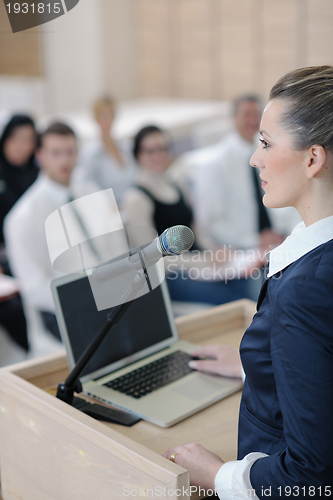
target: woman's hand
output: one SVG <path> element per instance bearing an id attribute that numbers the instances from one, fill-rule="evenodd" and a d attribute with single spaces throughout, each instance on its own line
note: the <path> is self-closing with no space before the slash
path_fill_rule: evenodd
<path id="1" fill-rule="evenodd" d="M 242 377 L 242 366 L 238 349 L 225 345 L 209 345 L 200 347 L 191 353 L 192 356 L 210 358 L 209 359 L 190 361 L 189 366 L 194 369 L 220 375 L 227 377 Z"/>
<path id="2" fill-rule="evenodd" d="M 163 455 L 165 458 L 170 459 L 171 456 L 176 453 L 174 460 L 175 464 L 182 466 L 190 472 L 190 484 L 207 490 L 215 487 L 214 482 L 217 472 L 224 463 L 220 457 L 207 450 L 199 444 L 194 443 L 190 443 L 182 446 L 175 446 L 166 450 Z"/>

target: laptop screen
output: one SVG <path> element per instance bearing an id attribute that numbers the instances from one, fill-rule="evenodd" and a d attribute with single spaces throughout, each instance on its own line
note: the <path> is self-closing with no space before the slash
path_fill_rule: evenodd
<path id="1" fill-rule="evenodd" d="M 148 348 L 154 345 L 174 337 L 167 312 L 162 290 L 163 283 L 152 291 L 134 300 L 124 315 L 108 334 L 84 370 L 82 376 L 98 371 L 102 368 Z M 65 327 L 67 338 L 63 338 L 66 345 L 70 347 L 75 363 L 94 337 L 103 326 L 111 309 L 97 310 L 87 276 L 54 287 L 58 296 L 59 305 Z M 58 317 L 61 332 L 63 337 L 63 329 Z"/>

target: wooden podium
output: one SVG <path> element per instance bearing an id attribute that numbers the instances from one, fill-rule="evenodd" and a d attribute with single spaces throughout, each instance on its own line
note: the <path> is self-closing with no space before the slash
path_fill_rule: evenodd
<path id="1" fill-rule="evenodd" d="M 238 413 L 240 392 L 223 400 L 170 428 L 163 429 L 142 420 L 131 428 L 99 422 L 54 397 L 52 391 L 60 381 L 64 381 L 69 371 L 65 352 L 5 367 L 0 370 L 0 475 L 3 500 L 122 500 L 136 496 L 140 497 L 176 499 L 188 498 L 186 491 L 189 487 L 189 472 L 161 456 L 167 447 L 193 442 L 198 442 L 227 461 L 236 459 Z M 200 344 L 222 343 L 237 346 L 255 311 L 255 304 L 247 299 L 219 306 L 198 313 L 175 319 L 181 339 Z M 193 493 L 191 499 L 199 498 L 198 493 Z"/>

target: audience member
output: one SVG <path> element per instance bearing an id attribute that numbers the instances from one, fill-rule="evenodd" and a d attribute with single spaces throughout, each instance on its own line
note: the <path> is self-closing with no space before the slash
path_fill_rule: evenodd
<path id="1" fill-rule="evenodd" d="M 83 181 L 72 182 L 72 173 L 77 161 L 77 142 L 73 130 L 63 123 L 54 123 L 48 127 L 41 137 L 41 145 L 36 155 L 41 168 L 41 172 L 34 184 L 30 187 L 5 217 L 4 232 L 9 262 L 14 274 L 21 281 L 22 293 L 28 304 L 41 313 L 45 325 L 49 331 L 59 338 L 59 333 L 54 314 L 54 306 L 50 286 L 51 280 L 62 275 L 52 268 L 48 250 L 45 232 L 45 221 L 52 212 L 72 200 L 92 193 L 97 190 L 96 186 Z"/>
<path id="2" fill-rule="evenodd" d="M 191 226 L 193 222 L 193 215 L 191 207 L 186 202 L 183 192 L 175 184 L 171 184 L 165 173 L 171 161 L 168 142 L 164 132 L 153 124 L 141 129 L 134 138 L 133 153 L 140 167 L 136 177 L 136 185 L 126 193 L 124 203 L 124 216 L 126 221 L 132 225 L 155 227 L 159 234 L 169 227 L 179 224 Z"/>
<path id="3" fill-rule="evenodd" d="M 257 147 L 257 143 L 261 112 L 261 102 L 256 96 L 243 96 L 236 100 L 234 107 L 234 115 L 235 129 L 212 148 L 206 162 L 202 162 L 195 174 L 195 204 L 196 218 L 200 235 L 207 247 L 219 247 L 225 245 L 239 249 L 246 249 L 258 247 L 265 251 L 280 244 L 300 220 L 296 210 L 285 208 L 277 210 L 267 209 L 262 202 L 263 191 L 257 170 L 252 168 L 249 163 L 249 159 Z"/>
<path id="4" fill-rule="evenodd" d="M 6 215 L 12 207 L 32 183 L 36 180 L 39 169 L 35 159 L 35 151 L 37 144 L 37 137 L 33 120 L 29 117 L 25 115 L 14 115 L 4 128 L 0 141 L 0 244 L 4 244 L 3 231 L 3 222 Z"/>
<path id="5" fill-rule="evenodd" d="M 115 109 L 114 101 L 107 97 L 97 100 L 94 106 L 94 112 L 95 118 L 100 130 L 100 138 L 87 145 L 82 154 L 78 169 L 76 173 L 77 175 L 94 182 L 102 189 L 112 188 L 117 202 L 120 207 L 125 193 L 133 183 L 136 171 L 135 164 L 131 155 L 123 149 L 118 146 L 110 133 L 114 119 Z"/>
<path id="6" fill-rule="evenodd" d="M 171 160 L 169 153 L 169 147 L 167 139 L 163 131 L 154 125 L 144 127 L 138 132 L 134 140 L 133 153 L 139 164 L 139 169 L 136 185 L 128 191 L 125 196 L 123 208 L 124 220 L 128 225 L 154 227 L 160 235 L 168 227 L 180 224 L 193 227 L 193 213 L 186 196 L 178 186 L 170 182 L 166 173 Z M 180 255 L 178 263 L 171 258 L 172 264 L 168 263 L 167 268 L 169 272 L 167 281 L 172 299 L 178 301 L 203 302 L 214 304 L 219 304 L 241 298 L 248 297 L 245 280 L 215 281 L 210 273 L 205 273 L 206 278 L 202 275 L 203 264 L 206 268 L 211 266 L 213 262 L 202 262 L 203 255 L 199 253 L 199 249 L 194 247 L 197 251 L 195 257 L 193 252 L 185 258 Z M 194 267 L 196 272 L 191 274 Z M 195 275 L 195 280 L 190 277 Z"/>
<path id="7" fill-rule="evenodd" d="M 21 196 L 34 181 L 37 177 L 39 169 L 35 159 L 35 151 L 37 143 L 37 136 L 33 120 L 28 116 L 19 114 L 13 116 L 6 125 L 3 130 L 0 140 L 0 273 L 10 274 L 10 270 L 8 264 L 4 245 L 3 228 L 3 222 L 6 215 Z M 0 301 L 0 324 L 4 326 L 9 335 L 25 350 L 29 349 L 27 334 L 27 326 L 21 299 L 19 295 Z"/>

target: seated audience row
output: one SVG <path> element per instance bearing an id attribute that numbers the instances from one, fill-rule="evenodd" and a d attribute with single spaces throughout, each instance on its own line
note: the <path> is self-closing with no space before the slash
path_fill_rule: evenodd
<path id="1" fill-rule="evenodd" d="M 265 251 L 281 243 L 297 222 L 297 217 L 287 209 L 271 211 L 266 209 L 262 203 L 262 191 L 257 171 L 249 166 L 249 159 L 256 148 L 261 110 L 260 100 L 253 96 L 244 96 L 235 102 L 235 130 L 216 145 L 191 153 L 193 169 L 189 176 L 190 182 L 186 185 L 172 181 L 167 169 L 172 162 L 168 135 L 154 124 L 140 130 L 134 139 L 132 152 L 122 150 L 111 137 L 111 129 L 114 117 L 114 102 L 108 98 L 98 100 L 94 109 L 95 117 L 100 129 L 100 138 L 85 148 L 80 156 L 74 131 L 64 123 L 54 123 L 42 133 L 37 147 L 37 136 L 33 121 L 28 117 L 21 115 L 14 116 L 4 130 L 0 142 L 0 171 L 2 272 L 19 277 L 22 294 L 27 304 L 39 312 L 47 329 L 58 339 L 59 334 L 50 287 L 50 281 L 61 274 L 52 268 L 45 235 L 45 221 L 51 213 L 74 199 L 105 189 L 112 188 L 124 223 L 129 225 L 154 227 L 159 235 L 168 227 L 181 224 L 193 227 L 197 242 L 188 256 L 166 259 L 167 281 L 172 300 L 218 304 L 242 298 L 256 298 L 259 279 L 250 278 L 252 271 L 261 269 Z M 19 344 L 28 350 L 26 325 L 20 296 L 0 304 L 0 321 Z M 247 260 L 249 250 L 253 250 L 251 261 Z"/>

